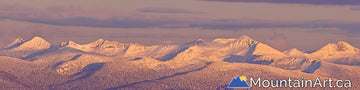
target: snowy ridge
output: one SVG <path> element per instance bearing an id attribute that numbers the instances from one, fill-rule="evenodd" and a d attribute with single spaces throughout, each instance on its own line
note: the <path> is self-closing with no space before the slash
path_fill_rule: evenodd
<path id="1" fill-rule="evenodd" d="M 14 50 L 22 51 L 29 50 L 42 50 L 50 48 L 51 44 L 44 39 L 40 37 L 35 37 L 30 40 L 26 41 L 22 40 L 24 39 L 19 38 L 14 41 L 9 45 L 7 46 L 10 46 L 5 49 Z"/>
<path id="2" fill-rule="evenodd" d="M 4 87 L 7 89 L 9 85 L 18 86 L 24 86 L 15 89 L 23 89 L 29 87 L 25 89 L 76 89 L 86 89 L 90 88 L 105 89 L 170 89 L 182 88 L 193 89 L 223 89 L 223 86 L 229 84 L 227 80 L 233 78 L 234 75 L 239 75 L 279 79 L 291 77 L 298 78 L 303 77 L 307 79 L 313 79 L 317 77 L 326 78 L 341 79 L 345 77 L 354 81 L 359 81 L 358 72 L 360 72 L 360 57 L 358 49 L 345 42 L 340 42 L 336 44 L 329 44 L 315 52 L 308 54 L 296 49 L 292 49 L 282 52 L 271 47 L 261 42 L 254 40 L 247 36 L 243 36 L 239 38 L 218 38 L 211 41 L 207 41 L 200 39 L 187 43 L 180 44 L 170 43 L 163 43 L 159 45 L 155 45 L 147 46 L 136 43 L 122 43 L 100 39 L 87 44 L 78 44 L 72 41 L 64 42 L 59 45 L 51 45 L 43 39 L 38 37 L 25 41 L 21 39 L 17 39 L 11 44 L 11 48 L 0 50 L 0 69 L 0 80 L 5 81 L 0 83 L 0 88 Z M 360 83 L 354 82 L 352 88 L 357 89 Z M 204 86 L 204 82 L 209 84 Z"/>
<path id="3" fill-rule="evenodd" d="M 333 43 L 328 44 L 317 51 L 313 53 L 309 54 L 311 55 L 311 57 L 322 59 L 328 58 L 341 57 L 351 56 L 359 53 L 359 49 L 354 47 L 347 43 L 343 41 L 339 41 L 337 44 Z"/>
<path id="4" fill-rule="evenodd" d="M 62 44 L 66 47 L 69 47 L 81 50 L 87 52 L 95 51 L 96 49 L 100 48 L 100 46 L 106 41 L 102 39 L 99 39 L 95 41 L 87 44 L 81 45 L 76 43 L 72 41 L 68 41 L 68 43 L 66 44 Z"/>
<path id="5" fill-rule="evenodd" d="M 289 55 L 287 56 L 296 57 L 305 57 L 309 55 L 295 48 L 293 48 L 288 50 L 287 50 L 282 53 Z"/>
<path id="6" fill-rule="evenodd" d="M 249 37 L 244 35 L 239 38 L 218 38 L 211 41 L 206 41 L 202 39 L 195 40 L 195 41 L 183 44 L 164 43 L 159 45 L 145 46 L 135 43 L 120 43 L 115 41 L 111 41 L 100 39 L 90 43 L 81 45 L 73 41 L 63 42 L 59 45 L 63 48 L 71 48 L 85 52 L 97 53 L 102 55 L 111 56 L 127 57 L 128 58 L 148 57 L 156 59 L 162 61 L 166 61 L 168 60 L 172 62 L 183 63 L 192 63 L 193 60 L 220 61 L 224 60 L 232 56 L 238 56 L 242 59 L 237 58 L 227 59 L 231 62 L 241 62 L 245 59 L 248 60 L 250 59 L 254 61 L 259 60 L 276 60 L 288 57 L 303 57 L 319 59 L 347 57 L 353 56 L 359 54 L 359 49 L 358 49 L 343 41 L 339 41 L 337 44 L 331 43 L 323 47 L 317 51 L 313 53 L 309 54 L 302 52 L 297 49 L 292 49 L 282 52 L 271 47 L 265 44 L 258 41 L 254 40 Z M 26 41 L 20 38 L 12 42 L 7 49 L 10 50 L 15 50 L 19 51 L 24 50 L 34 50 L 32 51 L 50 49 L 51 44 L 42 38 L 40 37 L 35 37 Z"/>
<path id="7" fill-rule="evenodd" d="M 77 49 L 86 52 L 93 52 L 105 55 L 109 55 L 109 56 L 118 54 L 123 52 L 128 46 L 128 44 L 125 44 L 114 41 L 110 41 L 102 39 L 99 39 L 95 41 L 87 44 L 81 45 L 76 43 L 72 41 L 64 42 L 60 44 L 60 46 L 65 47 Z"/>
<path id="8" fill-rule="evenodd" d="M 111 56 L 115 56 L 131 58 L 146 57 L 154 58 L 161 61 L 166 61 L 168 60 L 177 62 L 181 61 L 182 62 L 196 60 L 219 61 L 223 60 L 232 56 L 241 56 L 242 59 L 263 60 L 275 60 L 288 57 L 303 57 L 319 59 L 346 57 L 355 56 L 359 54 L 359 49 L 354 47 L 347 43 L 343 41 L 339 41 L 337 44 L 331 43 L 325 46 L 313 53 L 307 54 L 294 48 L 283 52 L 281 52 L 265 44 L 258 41 L 254 40 L 247 36 L 244 35 L 239 38 L 218 38 L 211 41 L 206 41 L 202 39 L 195 40 L 195 41 L 183 44 L 164 43 L 159 45 L 146 46 L 135 43 L 120 43 L 115 41 L 111 41 L 100 39 L 90 43 L 82 45 L 72 41 L 63 42 L 59 45 L 63 48 L 71 48 L 85 52 L 97 53 L 102 55 Z M 31 39 L 26 41 L 20 38 L 13 41 L 6 49 L 16 51 L 31 50 L 35 51 L 49 49 L 51 44 L 42 38 L 40 37 L 35 37 Z M 237 61 L 241 59 L 233 59 Z M 233 62 L 232 58 L 230 61 Z"/>
<path id="9" fill-rule="evenodd" d="M 22 43 L 26 41 L 22 38 L 18 38 L 12 42 L 7 46 L 6 47 L 5 49 L 8 49 L 17 47 Z"/>
<path id="10" fill-rule="evenodd" d="M 149 64 L 147 61 L 151 60 L 164 61 L 158 63 L 167 64 L 174 68 L 188 65 L 205 61 L 224 61 L 234 63 L 234 62 L 264 64 L 270 64 L 277 67 L 280 64 L 284 64 L 294 63 L 287 60 L 295 60 L 296 62 L 300 62 L 304 60 L 308 60 L 312 61 L 318 59 L 334 63 L 349 64 L 345 62 L 360 63 L 358 56 L 359 49 L 356 48 L 345 42 L 340 41 L 336 44 L 331 43 L 325 46 L 313 53 L 307 54 L 296 49 L 292 49 L 282 52 L 244 35 L 239 38 L 218 38 L 211 41 L 206 41 L 202 39 L 199 39 L 188 43 L 182 44 L 165 43 L 158 45 L 146 46 L 135 43 L 122 43 L 101 39 L 82 45 L 72 41 L 64 42 L 60 44 L 61 48 L 57 50 L 67 51 L 65 48 L 70 48 L 84 52 L 108 56 L 113 56 L 130 59 L 146 58 L 148 59 L 143 59 L 147 62 L 140 62 L 142 63 Z M 10 46 L 12 51 L 20 50 L 42 50 L 49 49 L 51 45 L 45 40 L 39 37 L 34 37 L 33 39 L 26 41 L 22 39 L 16 39 Z M 30 60 L 31 57 L 35 57 L 44 53 L 45 55 L 48 51 L 43 51 L 36 54 L 29 53 L 21 54 L 22 56 L 16 55 L 19 57 L 23 57 Z M 15 54 L 19 52 L 14 52 Z"/>

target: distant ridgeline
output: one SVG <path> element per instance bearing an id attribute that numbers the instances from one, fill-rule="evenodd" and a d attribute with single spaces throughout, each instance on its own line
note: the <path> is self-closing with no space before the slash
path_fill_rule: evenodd
<path id="1" fill-rule="evenodd" d="M 303 80 L 320 78 L 321 80 L 329 78 L 333 80 L 344 80 L 359 81 L 358 72 L 360 72 L 360 60 L 359 49 L 352 46 L 345 42 L 331 43 L 312 53 L 306 53 L 297 49 L 292 49 L 281 52 L 261 42 L 254 40 L 247 36 L 242 36 L 238 38 L 218 38 L 211 41 L 207 41 L 200 39 L 186 43 L 177 43 L 167 42 L 157 45 L 146 46 L 136 43 L 122 43 L 100 39 L 87 44 L 78 44 L 72 41 L 63 42 L 58 45 L 51 44 L 41 37 L 35 37 L 29 40 L 17 39 L 6 47 L 0 50 L 0 80 L 5 81 L 0 83 L 0 88 L 31 89 L 67 89 L 71 88 L 75 89 L 87 89 L 91 88 L 102 89 L 118 89 L 122 88 L 131 89 L 214 89 L 228 88 L 229 82 L 235 75 L 240 75 L 265 78 L 275 80 L 281 80 L 289 78 L 296 80 Z M 352 82 L 352 89 L 359 89 L 359 82 Z M 233 78 L 234 83 L 242 83 L 241 78 Z M 346 86 L 347 81 L 344 81 L 342 85 Z M 255 84 L 260 85 L 264 80 Z M 250 83 L 249 86 L 256 85 Z"/>

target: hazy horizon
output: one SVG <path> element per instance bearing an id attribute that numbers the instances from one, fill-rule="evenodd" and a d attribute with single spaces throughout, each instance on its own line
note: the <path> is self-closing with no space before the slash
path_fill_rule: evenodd
<path id="1" fill-rule="evenodd" d="M 234 88 L 261 89 L 360 89 L 360 35 L 360 0 L 355 0 L 0 0 L 0 90 L 39 90 L 134 90 L 225 90 Z"/>
<path id="2" fill-rule="evenodd" d="M 225 39 L 238 39 L 242 37 L 243 36 L 249 36 L 247 35 L 242 35 L 238 37 L 226 37 L 208 38 L 204 38 L 206 39 L 201 38 L 195 39 L 191 39 L 187 40 L 181 39 L 177 41 L 175 40 L 176 41 L 169 39 L 171 40 L 154 40 L 150 41 L 134 40 L 123 40 L 123 41 L 112 38 L 100 38 L 102 37 L 96 38 L 92 38 L 92 40 L 88 39 L 79 39 L 69 40 L 65 40 L 66 38 L 59 39 L 52 41 L 48 39 L 41 36 L 22 37 L 17 37 L 20 38 L 27 41 L 32 39 L 35 37 L 39 37 L 44 39 L 53 45 L 59 45 L 62 43 L 70 41 L 74 41 L 76 43 L 84 45 L 86 44 L 93 43 L 93 42 L 98 40 L 101 39 L 123 43 L 136 43 L 147 46 L 159 45 L 164 43 L 181 44 L 188 43 L 201 39 L 205 41 L 206 42 L 210 42 L 216 39 L 222 38 Z M 295 48 L 305 53 L 310 52 L 310 53 L 316 51 L 320 49 L 326 45 L 331 44 L 336 44 L 342 40 L 338 41 L 332 42 L 327 43 L 320 47 L 315 50 L 307 50 L 309 51 L 298 49 L 300 48 Z M 13 39 L 13 40 L 2 41 L 3 43 L 4 44 L 0 46 L 3 48 L 5 48 L 12 44 L 11 42 L 15 41 L 17 39 Z M 294 49 L 294 47 L 287 47 L 289 48 L 284 50 L 279 49 L 277 50 L 284 51 Z M 259 41 L 255 39 L 254 39 L 255 41 Z M 348 44 L 352 45 L 351 43 Z M 271 45 L 268 46 L 272 47 Z M 252 37 L 249 38 L 251 38 L 253 39 Z M 261 42 L 260 40 L 259 42 Z M 264 43 L 263 41 L 262 43 Z M 358 48 L 357 46 L 356 48 Z M 277 49 L 276 47 L 275 49 Z M 139 42 L 136 42 L 137 41 Z M 266 42 L 265 43 L 266 45 Z"/>
<path id="3" fill-rule="evenodd" d="M 0 1 L 0 19 L 0 41 L 6 43 L 20 37 L 29 38 L 35 36 L 41 36 L 47 39 L 53 43 L 57 43 L 62 41 L 73 40 L 82 43 L 90 42 L 99 38 L 123 42 L 134 42 L 149 45 L 159 44 L 164 41 L 168 40 L 180 43 L 189 42 L 201 38 L 206 40 L 210 40 L 216 38 L 236 38 L 242 35 L 246 35 L 280 50 L 284 50 L 292 48 L 297 48 L 304 51 L 311 51 L 316 50 L 328 43 L 333 43 L 339 41 L 345 41 L 357 47 L 360 47 L 360 35 L 358 37 L 360 25 L 360 17 L 359 4 L 350 2 L 330 3 L 325 1 L 313 2 L 291 2 L 291 0 L 276 1 L 276 2 L 237 0 L 224 0 L 226 1 L 216 0 L 161 0 L 153 1 L 133 0 L 117 1 L 113 0 L 93 1 L 87 1 L 81 0 L 73 1 L 69 0 L 55 1 L 31 0 L 33 1 L 11 0 Z"/>

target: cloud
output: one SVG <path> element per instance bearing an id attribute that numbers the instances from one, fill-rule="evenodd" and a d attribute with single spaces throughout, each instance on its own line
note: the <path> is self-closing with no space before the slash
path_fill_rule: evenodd
<path id="1" fill-rule="evenodd" d="M 77 26 L 98 27 L 102 27 L 125 28 L 135 28 L 158 27 L 173 27 L 180 23 L 185 19 L 182 18 L 171 18 L 167 16 L 163 15 L 148 15 L 142 14 L 120 13 L 116 13 L 109 11 L 91 11 L 86 8 L 79 6 L 61 6 L 49 7 L 45 9 L 35 8 L 28 7 L 21 4 L 14 5 L 0 5 L 0 19 L 7 19 L 21 21 L 54 25 L 71 26 Z"/>
<path id="2" fill-rule="evenodd" d="M 23 4 L 16 4 L 10 5 L 4 4 L 0 4 L 0 16 L 3 18 L 26 20 L 35 19 L 61 19 L 68 18 L 81 17 L 99 19 L 107 19 L 117 17 L 124 17 L 130 15 L 128 14 L 109 11 L 103 10 L 91 10 L 85 7 L 81 6 L 72 5 L 64 6 L 53 6 L 45 8 L 36 8 L 27 6 Z"/>
<path id="3" fill-rule="evenodd" d="M 203 0 L 206 1 L 212 1 L 229 2 L 241 2 L 258 3 L 267 3 L 284 4 L 303 4 L 320 5 L 360 5 L 360 1 L 358 0 Z"/>
<path id="4" fill-rule="evenodd" d="M 270 38 L 265 40 L 265 43 L 268 44 L 273 47 L 280 50 L 284 50 L 288 49 L 288 47 L 286 39 L 287 38 L 284 33 L 278 32 L 274 32 L 274 33 Z"/>
<path id="5" fill-rule="evenodd" d="M 139 12 L 150 13 L 179 13 L 194 14 L 200 14 L 203 12 L 197 12 L 184 9 L 176 8 L 172 8 L 156 7 L 146 7 L 148 8 L 144 8 L 138 9 Z"/>
<path id="6" fill-rule="evenodd" d="M 36 23 L 40 23 L 45 24 L 63 26 L 74 26 L 95 27 L 118 28 L 196 28 L 216 30 L 234 30 L 254 28 L 337 28 L 343 32 L 354 33 L 360 33 L 358 29 L 360 26 L 360 22 L 349 22 L 326 20 L 304 21 L 274 21 L 270 20 L 248 19 L 216 19 L 201 17 L 202 18 L 188 16 L 186 17 L 170 15 L 147 14 L 139 13 L 119 13 L 108 11 L 93 11 L 81 6 L 58 6 L 46 8 L 45 9 L 35 8 L 28 7 L 20 4 L 13 5 L 0 5 L 0 19 L 6 19 Z M 152 9 L 152 12 L 156 10 L 163 11 L 159 9 Z M 174 12 L 178 13 L 187 11 L 175 11 Z M 170 9 L 164 9 L 163 12 L 167 10 L 172 10 Z M 337 32 L 336 30 L 331 32 Z"/>
<path id="7" fill-rule="evenodd" d="M 339 29 L 343 32 L 360 33 L 358 29 L 359 27 L 360 29 L 360 22 L 346 22 L 342 21 L 324 20 L 304 21 L 276 21 L 266 20 L 246 19 L 227 19 L 225 20 L 209 20 L 204 22 L 196 23 L 192 23 L 188 26 L 191 27 L 197 27 L 207 29 L 229 30 L 235 30 L 253 28 L 335 28 Z M 331 31 L 337 34 L 339 30 L 333 30 Z M 318 30 L 325 31 L 330 31 L 328 30 L 320 29 Z M 201 20 L 196 20 L 199 21 L 203 21 Z"/>
<path id="8" fill-rule="evenodd" d="M 356 11 L 360 10 L 360 7 L 352 7 L 348 9 Z"/>

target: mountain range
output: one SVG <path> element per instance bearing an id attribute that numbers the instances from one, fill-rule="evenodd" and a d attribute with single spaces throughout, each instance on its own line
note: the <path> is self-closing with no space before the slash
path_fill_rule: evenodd
<path id="1" fill-rule="evenodd" d="M 218 38 L 211 41 L 207 41 L 200 39 L 187 43 L 183 43 L 179 44 L 166 42 L 159 45 L 154 45 L 148 46 L 135 43 L 123 43 L 101 39 L 95 41 L 87 44 L 78 44 L 73 41 L 62 42 L 60 45 L 54 45 L 40 37 L 35 37 L 29 40 L 25 40 L 20 38 L 15 40 L 6 47 L 0 50 L 0 81 L 0 88 L 7 89 L 222 89 L 226 88 L 234 76 L 245 76 L 260 77 L 270 79 L 298 78 L 313 79 L 319 78 L 348 79 L 353 81 L 353 88 L 359 88 L 360 83 L 355 81 L 360 81 L 358 74 L 360 71 L 360 58 L 359 49 L 354 47 L 343 41 L 336 43 L 331 43 L 312 53 L 306 53 L 295 48 L 284 51 L 277 50 L 261 42 L 254 40 L 247 36 L 242 36 L 238 38 Z"/>

